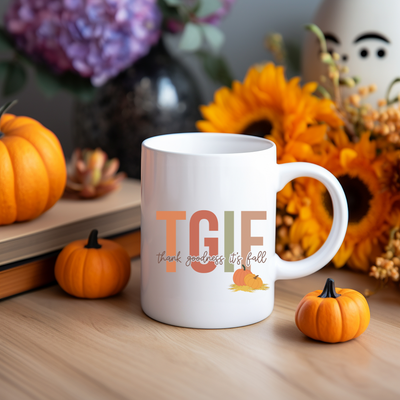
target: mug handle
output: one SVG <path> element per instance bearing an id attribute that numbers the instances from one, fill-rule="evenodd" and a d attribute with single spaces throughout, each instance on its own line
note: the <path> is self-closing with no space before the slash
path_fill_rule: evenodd
<path id="1" fill-rule="evenodd" d="M 283 260 L 275 253 L 276 280 L 283 279 L 293 279 L 302 277 L 313 273 L 320 269 L 332 260 L 339 249 L 344 239 L 346 233 L 348 221 L 348 212 L 347 201 L 343 190 L 339 182 L 334 175 L 325 169 L 315 164 L 300 162 L 292 162 L 294 163 L 278 164 L 279 177 L 278 186 L 278 191 L 282 190 L 287 183 L 296 178 L 303 177 L 310 177 L 318 180 L 325 185 L 331 197 L 333 206 L 333 221 L 330 233 L 327 239 L 323 245 L 316 253 L 305 259 L 292 262 Z"/>

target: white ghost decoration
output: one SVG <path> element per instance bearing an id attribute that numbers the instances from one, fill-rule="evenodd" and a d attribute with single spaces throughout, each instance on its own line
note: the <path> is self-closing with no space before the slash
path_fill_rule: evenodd
<path id="1" fill-rule="evenodd" d="M 324 0 L 321 4 L 313 21 L 322 31 L 326 37 L 328 51 L 333 51 L 339 54 L 341 64 L 349 67 L 348 77 L 358 76 L 361 80 L 359 86 L 377 84 L 378 91 L 368 97 L 363 101 L 375 107 L 378 100 L 386 97 L 386 93 L 392 81 L 400 76 L 400 0 Z M 316 35 L 307 31 L 302 58 L 302 74 L 305 82 L 316 81 L 327 87 L 320 79 L 321 75 L 326 74 L 326 64 L 320 63 L 320 47 Z M 396 84 L 391 91 L 390 98 L 397 96 L 400 92 L 400 84 Z M 342 92 L 345 97 L 358 89 L 342 88 Z"/>

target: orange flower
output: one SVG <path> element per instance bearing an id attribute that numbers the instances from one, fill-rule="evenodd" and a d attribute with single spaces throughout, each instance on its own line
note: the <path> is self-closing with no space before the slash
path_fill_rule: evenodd
<path id="1" fill-rule="evenodd" d="M 299 78 L 293 78 L 287 82 L 284 76 L 284 68 L 269 63 L 261 67 L 251 67 L 242 83 L 235 81 L 231 90 L 225 87 L 220 89 L 215 93 L 214 102 L 209 105 L 200 108 L 205 120 L 198 121 L 197 126 L 201 131 L 209 132 L 238 133 L 248 134 L 268 138 L 277 144 L 278 162 L 287 162 L 308 159 L 312 156 L 314 147 L 322 142 L 326 136 L 328 126 L 335 128 L 341 126 L 342 122 L 336 113 L 332 101 L 318 98 L 312 94 L 317 88 L 317 83 L 309 83 L 302 87 L 299 84 Z"/>
<path id="2" fill-rule="evenodd" d="M 345 239 L 340 249 L 333 260 L 336 267 L 342 267 L 346 262 L 350 267 L 367 272 L 377 255 L 381 253 L 383 245 L 387 239 L 392 193 L 384 184 L 383 175 L 384 156 L 376 156 L 375 142 L 369 140 L 369 134 L 363 134 L 359 143 L 353 144 L 342 130 L 338 130 L 332 137 L 334 143 L 326 148 L 324 154 L 320 155 L 318 164 L 329 170 L 337 177 L 345 192 L 349 208 L 349 223 Z M 286 198 L 287 212 L 299 215 L 290 229 L 290 240 L 294 243 L 300 243 L 305 250 L 307 255 L 313 254 L 323 243 L 329 234 L 332 222 L 332 205 L 330 197 L 324 186 L 319 182 L 305 177 L 294 184 L 294 192 Z"/>

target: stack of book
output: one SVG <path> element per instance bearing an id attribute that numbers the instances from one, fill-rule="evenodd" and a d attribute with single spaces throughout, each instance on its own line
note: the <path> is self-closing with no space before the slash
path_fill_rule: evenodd
<path id="1" fill-rule="evenodd" d="M 99 237 L 114 240 L 123 246 L 128 252 L 131 258 L 139 256 L 140 252 L 140 181 L 132 179 L 125 179 L 118 190 L 100 198 L 87 200 L 61 199 L 48 211 L 34 220 L 0 227 L 0 299 L 4 298 L 46 285 L 55 281 L 54 272 L 55 261 L 62 248 L 73 241 L 87 238 L 92 229 L 98 229 Z"/>

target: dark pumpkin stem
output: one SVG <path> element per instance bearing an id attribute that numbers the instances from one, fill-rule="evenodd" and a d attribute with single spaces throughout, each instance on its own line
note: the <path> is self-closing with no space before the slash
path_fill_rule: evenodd
<path id="1" fill-rule="evenodd" d="M 242 264 L 243 269 L 245 272 L 246 269 L 245 265 Z"/>
<path id="2" fill-rule="evenodd" d="M 5 113 L 18 102 L 17 100 L 13 100 L 8 102 L 2 106 L 0 108 L 0 120 L 2 116 Z"/>
<path id="3" fill-rule="evenodd" d="M 260 276 L 258 275 L 257 275 L 253 278 L 256 279 Z"/>
<path id="4" fill-rule="evenodd" d="M 4 113 L 5 113 L 13 106 L 17 103 L 17 100 L 13 100 L 8 102 L 1 107 L 0 108 L 0 120 Z M 4 135 L 5 137 L 4 132 L 3 134 L 0 130 L 0 140 Z"/>
<path id="5" fill-rule="evenodd" d="M 337 293 L 336 292 L 335 287 L 335 283 L 333 279 L 329 278 L 328 278 L 326 282 L 325 286 L 322 292 L 318 297 L 323 298 L 336 298 L 342 295 Z"/>
<path id="6" fill-rule="evenodd" d="M 95 230 L 92 230 L 89 236 L 88 243 L 83 247 L 88 248 L 93 248 L 98 249 L 102 247 L 98 242 L 97 238 L 98 234 L 98 230 L 97 229 L 93 229 Z"/>

